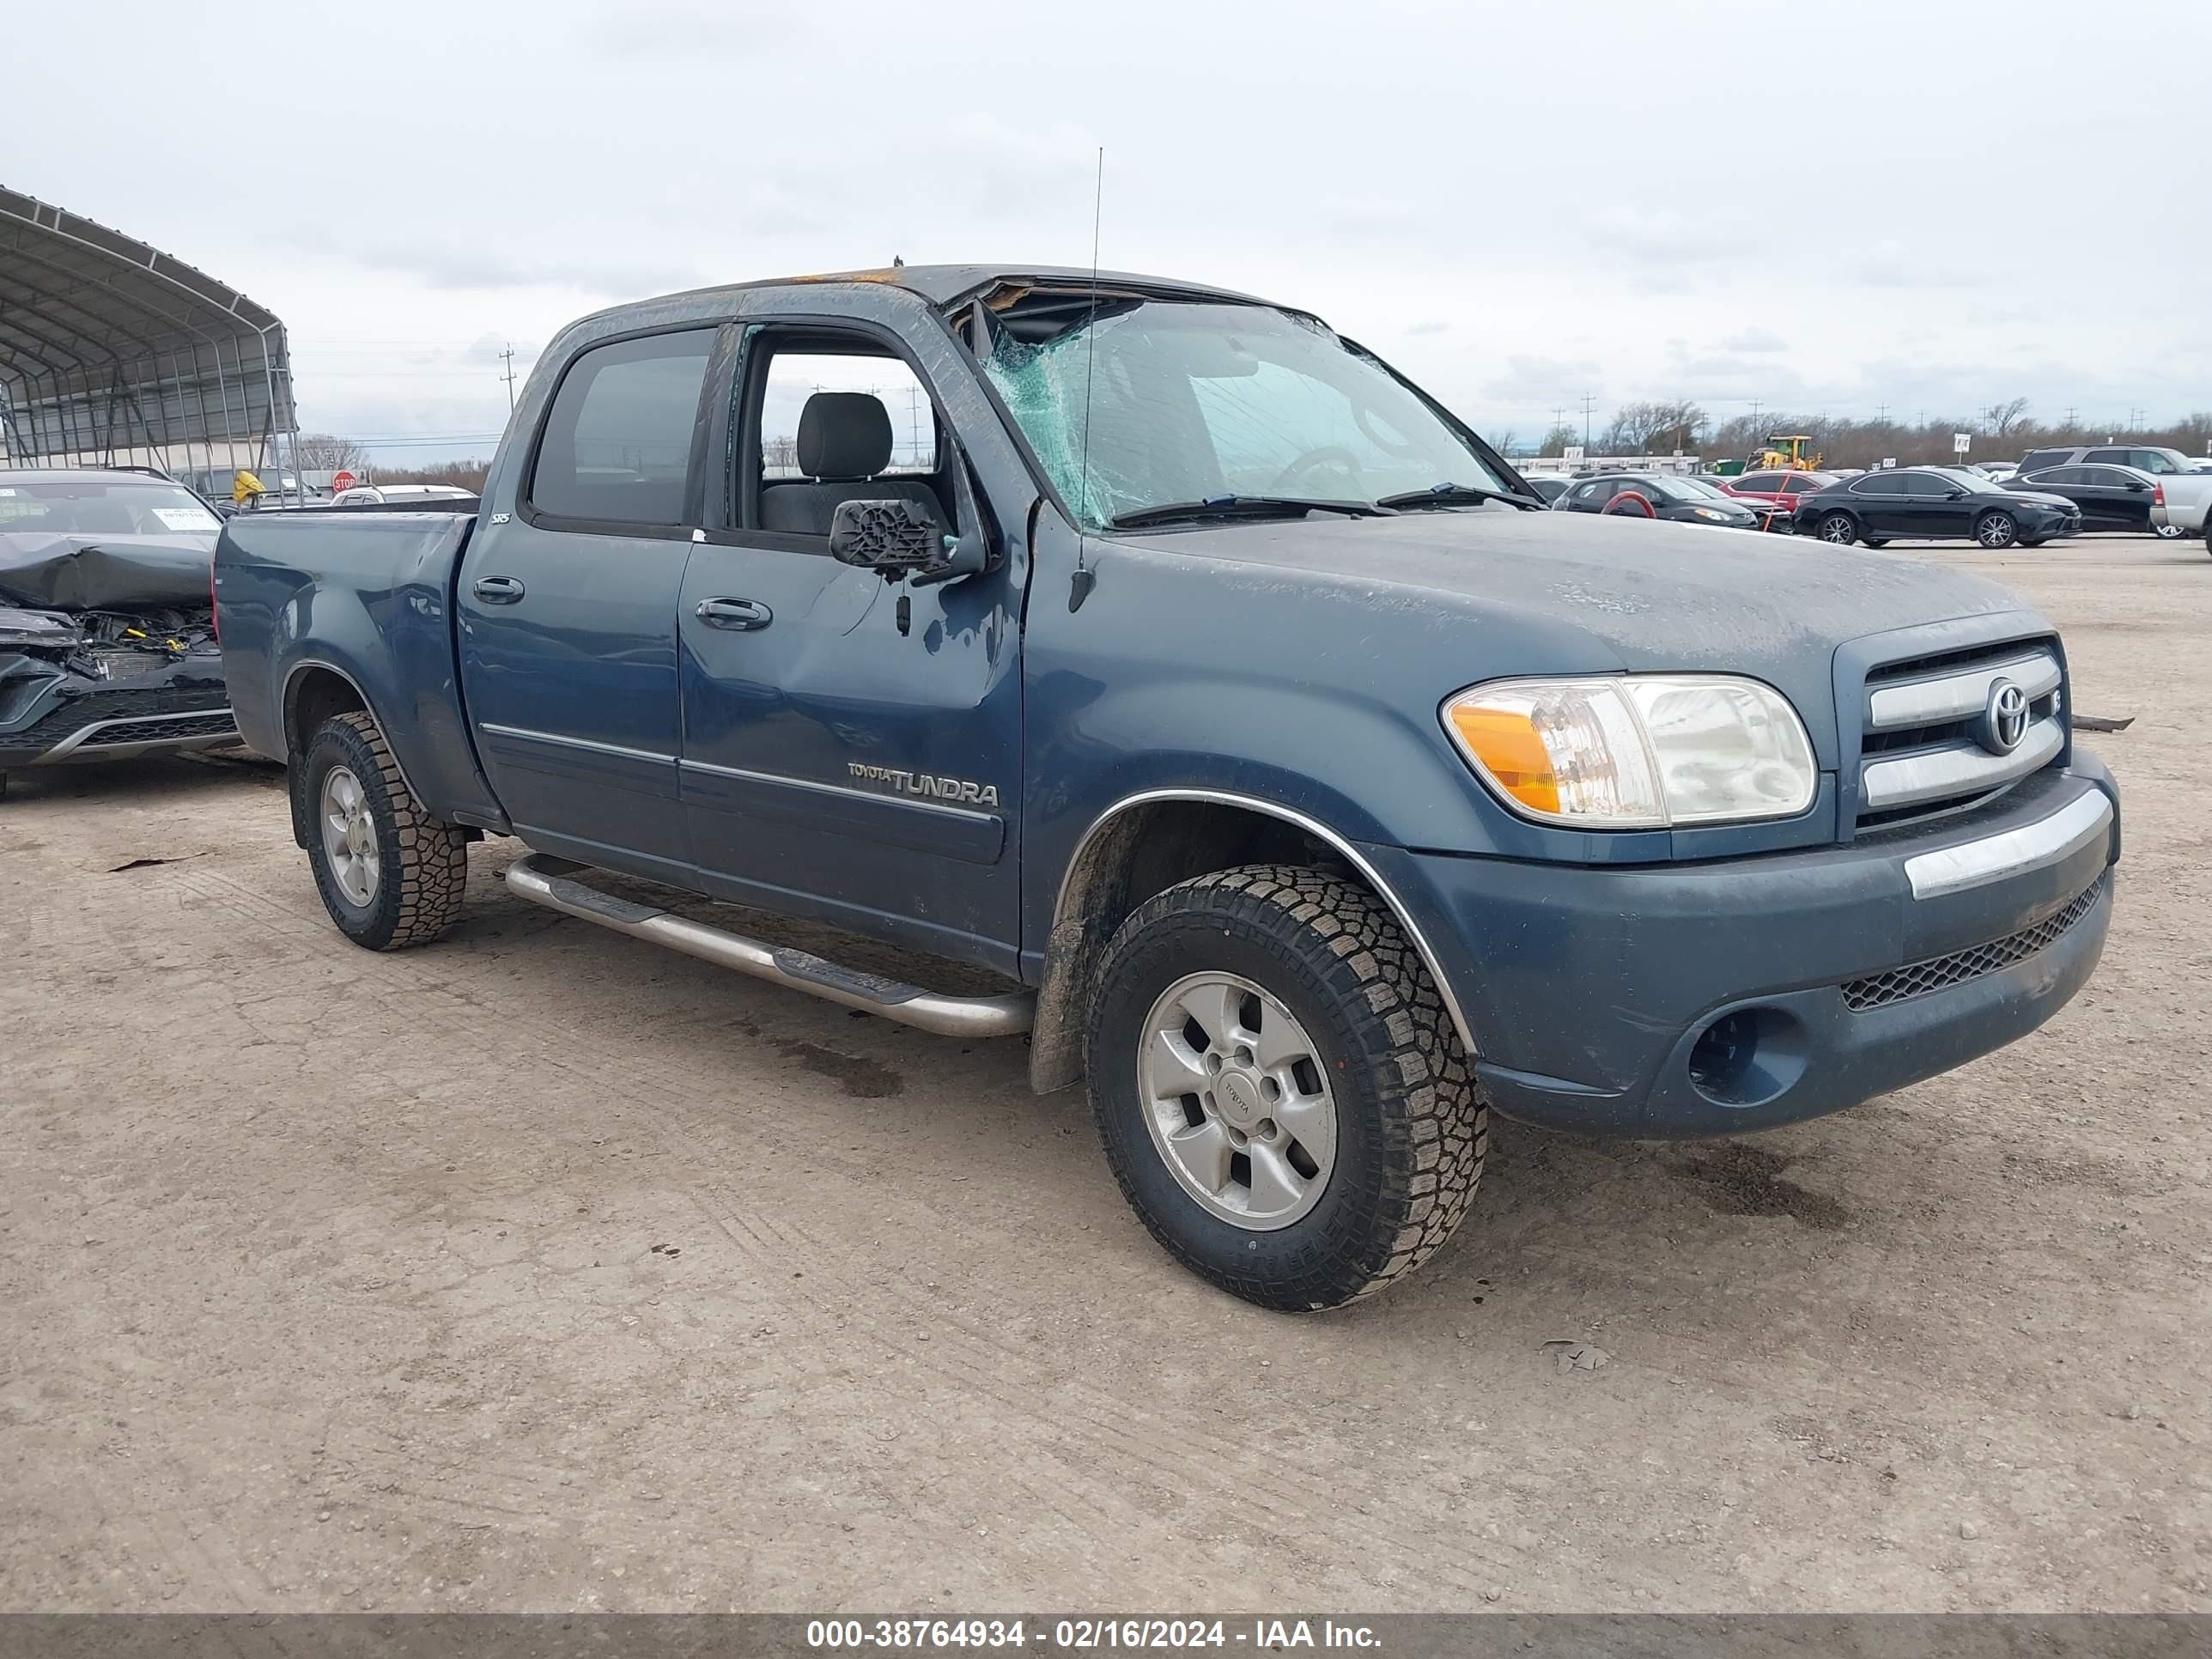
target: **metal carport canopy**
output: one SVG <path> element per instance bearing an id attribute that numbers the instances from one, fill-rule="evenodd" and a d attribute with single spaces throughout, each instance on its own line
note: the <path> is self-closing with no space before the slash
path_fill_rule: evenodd
<path id="1" fill-rule="evenodd" d="M 235 289 L 143 241 L 0 185 L 0 465 L 62 461 L 151 463 L 172 467 L 268 466 L 276 459 L 276 437 L 297 433 L 285 336 L 281 319 Z"/>

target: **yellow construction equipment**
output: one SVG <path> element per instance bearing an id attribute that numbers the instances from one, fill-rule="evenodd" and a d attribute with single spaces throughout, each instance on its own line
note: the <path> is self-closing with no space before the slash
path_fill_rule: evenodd
<path id="1" fill-rule="evenodd" d="M 1821 456 L 1808 453 L 1805 447 L 1813 441 L 1810 434 L 1771 434 L 1765 440 L 1766 448 L 1755 453 L 1747 464 L 1746 471 L 1819 471 L 1821 465 Z"/>

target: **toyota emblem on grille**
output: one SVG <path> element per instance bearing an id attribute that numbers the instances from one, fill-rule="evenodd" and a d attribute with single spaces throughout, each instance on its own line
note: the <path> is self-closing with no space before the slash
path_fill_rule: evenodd
<path id="1" fill-rule="evenodd" d="M 2028 699 L 2020 685 L 2008 678 L 1998 678 L 1990 685 L 1978 737 L 1983 746 L 1994 755 L 2008 755 L 2016 750 L 2024 739 L 2028 724 Z"/>

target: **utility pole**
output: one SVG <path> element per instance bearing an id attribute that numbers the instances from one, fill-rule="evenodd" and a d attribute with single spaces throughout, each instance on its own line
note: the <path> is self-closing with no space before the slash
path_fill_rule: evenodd
<path id="1" fill-rule="evenodd" d="M 1590 442 L 1591 430 L 1591 417 L 1595 401 L 1595 395 L 1584 394 L 1581 399 L 1585 420 L 1584 448 L 1586 453 Z"/>
<path id="2" fill-rule="evenodd" d="M 1878 422 L 1884 425 L 1887 425 L 1887 414 L 1888 405 L 1885 403 L 1878 404 L 1877 418 Z"/>
<path id="3" fill-rule="evenodd" d="M 2069 405 L 2066 411 L 2066 428 L 2070 431 L 2077 426 L 2077 407 Z"/>
<path id="4" fill-rule="evenodd" d="M 514 365 L 514 350 L 510 343 L 500 354 L 506 364 L 503 378 L 507 385 L 511 415 L 515 406 L 515 377 Z"/>

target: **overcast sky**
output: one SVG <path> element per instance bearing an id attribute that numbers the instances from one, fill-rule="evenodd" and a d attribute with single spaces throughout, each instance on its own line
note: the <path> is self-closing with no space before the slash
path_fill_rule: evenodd
<path id="1" fill-rule="evenodd" d="M 1491 435 L 1539 436 L 1558 409 L 1684 395 L 1723 419 L 1753 407 L 1917 419 L 2027 396 L 2038 415 L 2124 425 L 2133 409 L 2155 421 L 2212 404 L 2212 0 L 1783 6 L 1670 0 L 1510 5 L 1125 0 L 1115 6 L 549 1 L 280 8 L 102 0 L 32 9 L 12 21 L 2 182 L 137 235 L 243 289 L 289 325 L 303 423 L 379 441 L 382 459 L 487 452 L 507 412 L 498 349 L 512 341 L 520 367 L 569 317 L 613 301 L 702 283 L 888 262 L 1089 263 L 1095 151 L 1105 147 L 1103 258 L 1107 266 L 1200 278 L 1300 304 L 1384 355 Z"/>

